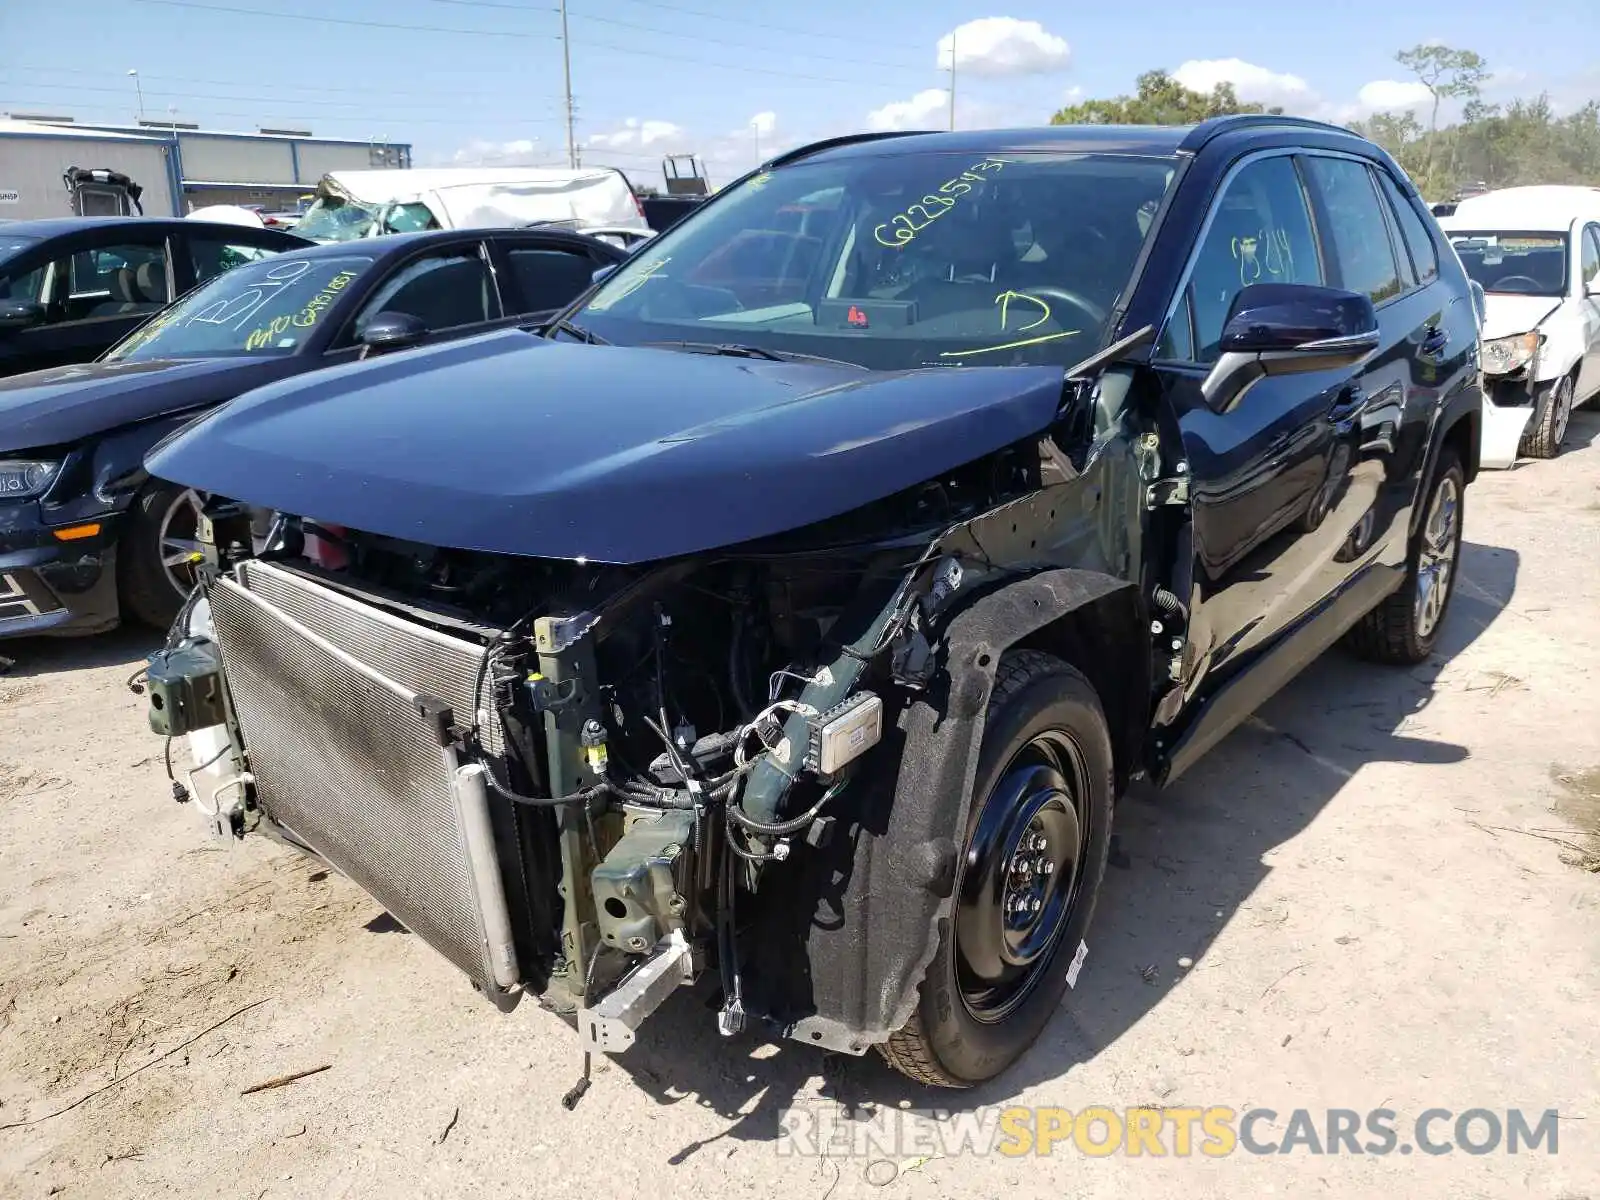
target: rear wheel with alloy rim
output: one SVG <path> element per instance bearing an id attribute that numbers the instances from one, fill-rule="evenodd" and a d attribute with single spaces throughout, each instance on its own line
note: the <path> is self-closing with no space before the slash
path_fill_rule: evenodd
<path id="1" fill-rule="evenodd" d="M 946 923 L 911 1020 L 879 1049 L 892 1066 L 921 1083 L 955 1087 L 971 1086 L 997 1076 L 1023 1054 L 1045 1028 L 1067 989 L 1067 975 L 1091 918 L 1109 847 L 1112 799 L 1112 750 L 1104 716 L 1093 688 L 1081 674 L 1056 657 L 1023 650 L 1002 658 L 990 702 L 951 920 Z"/>
<path id="2" fill-rule="evenodd" d="M 1408 665 L 1425 661 L 1433 649 L 1457 581 L 1464 512 L 1465 479 L 1460 460 L 1453 449 L 1444 449 L 1438 463 L 1432 487 L 1425 502 L 1423 522 L 1412 543 L 1405 584 L 1366 615 L 1346 636 L 1347 645 L 1358 654 L 1379 661 Z"/>
<path id="3" fill-rule="evenodd" d="M 203 551 L 199 540 L 201 495 L 194 490 L 154 481 L 145 487 L 135 499 L 118 546 L 119 580 L 122 606 L 141 621 L 159 629 L 168 629 L 198 578 L 197 568 Z"/>

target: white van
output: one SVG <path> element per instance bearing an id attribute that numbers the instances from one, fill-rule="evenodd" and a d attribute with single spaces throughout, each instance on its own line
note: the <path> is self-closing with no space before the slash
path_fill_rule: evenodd
<path id="1" fill-rule="evenodd" d="M 317 185 L 313 203 L 291 231 L 315 241 L 330 242 L 418 230 L 524 226 L 533 223 L 558 223 L 581 232 L 614 231 L 650 234 L 641 205 L 626 177 L 618 169 L 601 167 L 574 170 L 545 168 L 457 168 L 329 172 Z"/>
<path id="2" fill-rule="evenodd" d="M 1573 409 L 1600 394 L 1600 188 L 1552 185 L 1508 188 L 1468 197 L 1440 222 L 1470 278 L 1485 288 L 1486 306 L 1482 332 L 1482 365 L 1486 397 L 1493 406 L 1483 432 L 1483 466 L 1510 466 L 1517 454 L 1547 459 L 1558 454 Z"/>

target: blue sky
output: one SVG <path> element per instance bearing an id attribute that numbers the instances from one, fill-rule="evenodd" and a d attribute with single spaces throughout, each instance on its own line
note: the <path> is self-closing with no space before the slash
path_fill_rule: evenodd
<path id="1" fill-rule="evenodd" d="M 1161 65 L 1196 86 L 1231 78 L 1245 95 L 1336 120 L 1418 99 L 1392 53 L 1420 41 L 1441 40 L 1480 51 L 1497 72 L 1490 99 L 1547 90 L 1566 109 L 1600 95 L 1595 0 L 1542 0 L 1540 23 L 1512 19 L 1504 2 L 1458 0 L 1446 7 L 1345 0 L 1335 9 L 1235 0 L 1079 5 L 948 0 L 890 4 L 843 0 L 569 0 L 573 88 L 584 158 L 653 174 L 663 152 L 698 152 L 719 182 L 754 163 L 756 152 L 860 128 L 946 124 L 948 73 L 941 69 L 941 41 L 957 30 L 957 121 L 963 126 L 1037 123 L 1070 98 L 1128 92 L 1138 72 Z M 99 121 L 132 119 L 137 101 L 129 69 L 138 69 L 146 117 L 188 120 L 219 128 L 292 127 L 327 135 L 411 141 L 417 164 L 555 162 L 564 157 L 560 20 L 550 0 L 0 0 L 0 111 L 43 111 Z"/>

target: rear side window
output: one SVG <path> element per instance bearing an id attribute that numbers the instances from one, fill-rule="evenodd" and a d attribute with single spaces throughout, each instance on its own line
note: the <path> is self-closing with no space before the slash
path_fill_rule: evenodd
<path id="1" fill-rule="evenodd" d="M 590 285 L 597 264 L 587 257 L 566 250 L 534 248 L 513 248 L 508 254 L 517 290 L 521 298 L 521 312 L 530 314 L 563 308 Z"/>
<path id="2" fill-rule="evenodd" d="M 1398 224 L 1406 248 L 1409 252 L 1419 282 L 1425 285 L 1438 276 L 1438 261 L 1436 245 L 1427 228 L 1413 205 L 1403 194 L 1387 173 L 1379 171 L 1377 175 L 1382 189 L 1387 197 L 1398 219 Z"/>
<path id="3" fill-rule="evenodd" d="M 1341 286 L 1350 291 L 1365 293 L 1377 304 L 1398 295 L 1403 287 L 1386 222 L 1369 168 L 1354 160 L 1311 156 L 1304 159 L 1311 180 L 1320 197 L 1326 227 L 1322 231 Z"/>

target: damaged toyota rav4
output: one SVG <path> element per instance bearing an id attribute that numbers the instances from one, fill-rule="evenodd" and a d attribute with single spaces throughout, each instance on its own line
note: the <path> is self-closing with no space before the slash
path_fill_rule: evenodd
<path id="1" fill-rule="evenodd" d="M 793 151 L 738 182 L 616 269 L 541 332 L 506 331 L 259 388 L 175 435 L 149 456 L 151 473 L 206 494 L 203 581 L 147 674 L 155 729 L 191 742 L 179 784 L 224 836 L 271 832 L 349 876 L 503 1009 L 530 995 L 573 1018 L 584 1054 L 623 1051 L 666 996 L 698 982 L 726 1035 L 749 1027 L 846 1054 L 877 1050 L 915 1080 L 960 1087 L 992 1078 L 1023 1054 L 1094 961 L 1089 928 L 1121 792 L 1131 778 L 1172 781 L 1299 670 L 1340 638 L 1373 659 L 1415 664 L 1435 646 L 1456 578 L 1465 487 L 1476 473 L 1479 395 L 1475 313 L 1467 278 L 1408 180 L 1382 151 L 1346 131 L 1285 117 L 1231 117 L 1184 129 L 1102 127 L 849 137 Z"/>

